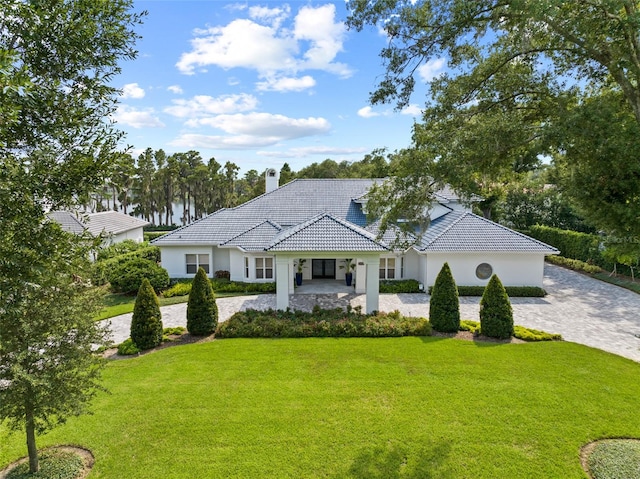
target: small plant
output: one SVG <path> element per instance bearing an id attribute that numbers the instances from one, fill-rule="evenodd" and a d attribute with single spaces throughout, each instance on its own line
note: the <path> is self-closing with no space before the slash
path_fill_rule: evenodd
<path id="1" fill-rule="evenodd" d="M 513 313 L 511 304 L 508 296 L 498 276 L 494 274 L 487 285 L 484 293 L 480 302 L 480 312 L 481 334 L 490 337 L 501 339 L 506 339 L 512 336 L 514 332 Z"/>
<path id="2" fill-rule="evenodd" d="M 117 350 L 119 355 L 133 355 L 137 354 L 141 351 L 130 337 L 120 344 L 119 343 Z"/>
<path id="3" fill-rule="evenodd" d="M 153 348 L 161 343 L 163 328 L 160 309 L 158 299 L 148 279 L 145 278 L 142 282 L 135 302 L 131 326 L 131 337 L 136 346 L 142 350 Z"/>
<path id="4" fill-rule="evenodd" d="M 219 279 L 230 280 L 230 272 L 226 270 L 216 270 L 214 274 L 214 278 Z"/>
<path id="5" fill-rule="evenodd" d="M 445 262 L 436 279 L 430 300 L 430 322 L 434 330 L 441 332 L 458 332 L 460 324 L 460 315 L 458 294 L 456 285 L 450 269 L 448 263 Z"/>
<path id="6" fill-rule="evenodd" d="M 74 479 L 80 476 L 84 468 L 84 461 L 78 454 L 59 450 L 52 449 L 41 452 L 39 456 L 40 467 L 39 471 L 33 474 L 29 472 L 29 466 L 28 462 L 19 465 L 10 471 L 5 477 L 8 479 L 29 479 L 40 478 L 45 479 L 49 478 L 62 479 Z"/>
<path id="7" fill-rule="evenodd" d="M 218 320 L 218 309 L 215 300 L 215 296 L 206 273 L 203 268 L 199 268 L 193 282 L 191 291 L 189 295 L 187 310 L 187 329 L 191 335 L 206 336 L 211 334 L 215 331 Z"/>
<path id="8" fill-rule="evenodd" d="M 303 258 L 299 258 L 301 259 L 298 259 L 296 264 L 298 273 L 302 273 L 303 271 L 304 266 L 307 260 Z"/>
<path id="9" fill-rule="evenodd" d="M 178 296 L 185 296 L 189 294 L 191 290 L 192 286 L 191 281 L 187 282 L 179 282 L 175 284 L 166 290 L 162 292 L 162 296 L 166 298 Z"/>

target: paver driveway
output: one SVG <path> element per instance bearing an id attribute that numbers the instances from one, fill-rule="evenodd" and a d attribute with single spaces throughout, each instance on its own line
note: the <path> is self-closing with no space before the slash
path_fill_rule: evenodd
<path id="1" fill-rule="evenodd" d="M 611 352 L 640 362 L 640 295 L 632 292 L 553 265 L 545 264 L 544 287 L 549 294 L 544 298 L 512 298 L 515 324 L 561 334 L 564 339 Z M 426 294 L 380 295 L 380 311 L 398 310 L 407 315 L 428 316 L 429 298 Z M 365 305 L 365 296 L 345 294 L 313 295 L 295 295 L 291 297 L 291 308 L 309 310 L 316 304 L 326 307 Z M 259 309 L 276 308 L 275 294 L 224 298 L 217 299 L 221 322 L 227 319 L 236 311 L 251 308 Z M 162 308 L 164 327 L 184 325 L 186 321 L 186 304 L 178 304 Z M 129 336 L 131 314 L 111 318 L 113 339 L 117 344 Z M 460 301 L 462 318 L 478 320 L 479 298 L 462 297 Z"/>

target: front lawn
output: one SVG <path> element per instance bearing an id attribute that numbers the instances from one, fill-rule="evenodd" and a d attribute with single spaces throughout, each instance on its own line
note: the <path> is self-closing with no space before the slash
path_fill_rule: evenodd
<path id="1" fill-rule="evenodd" d="M 91 478 L 408 478 L 585 478 L 580 463 L 580 446 L 602 437 L 640 437 L 640 423 L 637 419 L 640 364 L 601 351 L 568 342 L 502 344 L 427 337 L 402 338 L 298 339 L 231 339 L 174 347 L 132 359 L 110 362 L 104 382 L 112 394 L 100 394 L 94 404 L 95 415 L 72 419 L 68 424 L 39 439 L 39 447 L 56 444 L 77 444 L 91 449 L 97 459 Z M 0 427 L 0 468 L 26 453 L 23 435 L 9 434 Z"/>

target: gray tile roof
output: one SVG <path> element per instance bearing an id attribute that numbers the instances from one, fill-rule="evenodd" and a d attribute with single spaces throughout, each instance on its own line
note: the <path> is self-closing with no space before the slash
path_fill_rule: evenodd
<path id="1" fill-rule="evenodd" d="M 300 224 L 281 232 L 266 250 L 271 252 L 284 251 L 346 251 L 363 252 L 384 251 L 389 250 L 386 246 L 378 242 L 373 234 L 349 222 L 336 218 L 327 212 L 316 216 Z"/>
<path id="2" fill-rule="evenodd" d="M 479 216 L 468 212 L 453 211 L 433 221 L 416 246 L 419 251 L 447 251 L 462 252 L 485 251 L 508 252 L 537 252 L 549 254 L 558 254 L 558 250 L 544 243 Z"/>
<path id="3" fill-rule="evenodd" d="M 279 225 L 267 220 L 259 224 L 221 244 L 220 247 L 229 246 L 239 247 L 246 251 L 264 251 L 272 242 L 275 236 L 283 230 Z"/>
<path id="4" fill-rule="evenodd" d="M 92 213 L 87 215 L 87 228 L 92 235 L 97 236 L 104 232 L 107 234 L 118 234 L 148 225 L 149 222 L 115 211 L 104 211 L 106 212 Z"/>
<path id="5" fill-rule="evenodd" d="M 47 215 L 50 219 L 60 224 L 63 230 L 72 233 L 80 235 L 85 231 L 85 226 L 84 226 L 82 217 L 77 216 L 76 214 L 68 211 L 50 211 Z"/>
<path id="6" fill-rule="evenodd" d="M 237 207 L 220 210 L 187 226 L 178 229 L 153 241 L 157 245 L 217 245 L 229 247 L 235 246 L 250 251 L 382 251 L 394 242 L 394 230 L 387 231 L 381 241 L 375 240 L 379 230 L 377 222 L 367 226 L 361 203 L 368 189 L 378 180 L 364 179 L 298 179 Z M 471 213 L 452 211 L 433 221 L 414 247 L 420 251 L 497 251 L 510 252 L 521 251 L 551 254 L 558 252 L 552 247 Z M 438 199 L 453 200 L 459 196 L 445 188 Z"/>

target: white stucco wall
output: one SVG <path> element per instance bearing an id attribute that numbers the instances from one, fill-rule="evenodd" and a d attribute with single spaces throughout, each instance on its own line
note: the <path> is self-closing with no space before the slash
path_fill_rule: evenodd
<path id="1" fill-rule="evenodd" d="M 192 278 L 196 274 L 187 274 L 186 269 L 186 254 L 209 254 L 210 273 L 209 276 L 212 276 L 214 271 L 212 263 L 213 259 L 213 248 L 210 246 L 161 246 L 161 264 L 168 272 L 170 278 Z"/>
<path id="2" fill-rule="evenodd" d="M 221 248 L 215 246 L 212 248 L 213 252 L 213 268 L 211 272 L 211 277 L 217 271 L 221 270 L 224 271 L 231 271 L 230 258 L 230 254 L 231 250 L 227 249 Z"/>
<path id="3" fill-rule="evenodd" d="M 106 246 L 112 245 L 126 240 L 133 240 L 137 242 L 143 242 L 144 238 L 143 227 L 139 227 L 128 231 L 113 235 L 109 236 L 105 241 Z"/>
<path id="4" fill-rule="evenodd" d="M 497 274 L 504 286 L 533 286 L 542 287 L 544 264 L 544 255 L 539 253 L 450 253 L 427 253 L 426 287 L 432 286 L 440 270 L 445 262 L 449 263 L 455 282 L 461 286 L 470 286 L 475 285 L 484 286 L 488 283 L 488 279 L 482 280 L 476 277 L 476 268 L 480 263 L 489 263 L 493 269 L 493 273 Z"/>

